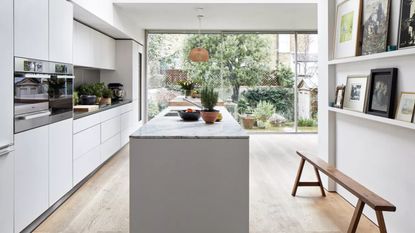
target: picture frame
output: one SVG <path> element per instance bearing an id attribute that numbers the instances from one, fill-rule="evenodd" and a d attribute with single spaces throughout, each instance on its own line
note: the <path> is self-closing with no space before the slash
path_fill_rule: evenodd
<path id="1" fill-rule="evenodd" d="M 344 98 L 345 89 L 345 85 L 340 85 L 336 87 L 336 93 L 335 98 L 334 107 L 339 108 L 343 108 Z"/>
<path id="2" fill-rule="evenodd" d="M 401 0 L 400 11 L 399 22 L 398 45 L 398 49 L 414 48 L 415 44 L 415 1 L 411 0 Z"/>
<path id="3" fill-rule="evenodd" d="M 344 100 L 343 105 L 343 109 L 359 112 L 365 112 L 366 106 L 367 101 L 366 101 L 368 89 L 369 77 L 368 75 L 353 75 L 347 77 L 347 80 L 345 88 Z"/>
<path id="4" fill-rule="evenodd" d="M 363 0 L 345 0 L 336 5 L 335 34 L 334 48 L 334 52 L 333 56 L 335 59 L 348 57 L 352 57 L 360 55 L 361 49 L 361 26 L 362 4 Z"/>
<path id="5" fill-rule="evenodd" d="M 373 115 L 389 118 L 394 118 L 394 111 L 397 82 L 397 78 L 398 68 L 387 68 L 385 69 L 375 69 L 371 70 L 370 81 L 370 87 L 368 99 L 368 108 L 367 113 Z"/>
<path id="6" fill-rule="evenodd" d="M 396 111 L 395 119 L 398 120 L 408 122 L 413 122 L 414 120 L 415 106 L 415 92 L 401 92 L 398 104 Z"/>
<path id="7" fill-rule="evenodd" d="M 387 50 L 388 42 L 388 37 L 390 17 L 390 10 L 391 0 L 364 0 L 362 20 L 363 31 L 362 36 L 362 55 L 366 55 L 384 52 Z"/>

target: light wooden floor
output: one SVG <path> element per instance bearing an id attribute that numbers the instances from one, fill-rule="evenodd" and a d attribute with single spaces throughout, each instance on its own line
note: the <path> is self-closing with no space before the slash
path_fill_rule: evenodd
<path id="1" fill-rule="evenodd" d="M 319 232 L 330 233 L 346 232 L 354 208 L 338 195 L 329 192 L 327 198 L 321 198 L 318 187 L 308 188 L 299 188 L 297 197 L 292 197 L 290 193 L 300 159 L 295 154 L 295 150 L 302 150 L 317 153 L 317 135 L 251 135 L 250 166 L 250 233 L 315 233 Z M 129 176 L 128 147 L 122 150 L 38 228 L 35 232 L 54 233 L 60 232 L 71 233 L 82 233 L 86 232 L 97 233 L 116 233 L 129 232 L 129 220 L 128 216 L 129 210 Z M 367 233 L 378 232 L 377 227 L 365 218 L 362 218 L 357 232 Z M 314 179 L 313 173 L 309 166 L 304 169 L 304 178 Z"/>

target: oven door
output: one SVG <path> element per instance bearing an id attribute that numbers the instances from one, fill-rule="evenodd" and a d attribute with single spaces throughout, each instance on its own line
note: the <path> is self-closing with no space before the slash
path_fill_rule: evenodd
<path id="1" fill-rule="evenodd" d="M 63 120 L 68 119 L 73 117 L 73 76 L 69 75 L 52 75 L 49 81 L 49 106 L 51 113 L 50 119 L 50 123 L 54 123 Z"/>
<path id="2" fill-rule="evenodd" d="M 51 113 L 49 109 L 48 83 L 51 75 L 43 74 L 34 74 L 28 73 L 22 74 L 16 73 L 14 79 L 14 98 L 15 120 L 15 133 L 17 133 L 45 125 L 49 124 L 49 117 Z"/>

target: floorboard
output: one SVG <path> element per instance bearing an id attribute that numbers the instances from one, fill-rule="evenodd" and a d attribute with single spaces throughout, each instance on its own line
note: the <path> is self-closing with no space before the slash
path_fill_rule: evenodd
<path id="1" fill-rule="evenodd" d="M 250 233 L 335 233 L 346 232 L 354 209 L 351 205 L 335 193 L 328 193 L 326 198 L 321 197 L 319 187 L 299 187 L 296 198 L 291 196 L 291 191 L 299 161 L 299 157 L 295 154 L 295 150 L 306 151 L 317 154 L 317 135 L 313 134 L 287 135 L 251 135 L 250 145 Z M 128 145 L 115 156 L 43 223 L 33 232 L 40 233 L 129 233 L 129 170 Z M 367 233 L 378 232 L 377 227 L 365 217 L 363 217 L 357 231 Z M 303 175 L 304 179 L 315 180 L 313 168 L 306 165 Z"/>

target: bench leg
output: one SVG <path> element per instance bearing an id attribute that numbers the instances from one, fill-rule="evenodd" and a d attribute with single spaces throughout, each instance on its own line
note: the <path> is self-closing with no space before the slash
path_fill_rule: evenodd
<path id="1" fill-rule="evenodd" d="M 347 233 L 355 233 L 357 229 L 357 227 L 359 223 L 360 218 L 362 214 L 362 213 L 365 203 L 359 199 L 357 204 L 348 230 Z"/>
<path id="2" fill-rule="evenodd" d="M 387 233 L 386 228 L 386 227 L 382 211 L 376 211 L 376 213 L 379 229 L 380 233 Z"/>
<path id="3" fill-rule="evenodd" d="M 294 185 L 292 192 L 292 196 L 296 196 L 296 194 L 300 181 L 301 177 L 305 162 L 305 159 L 301 158 L 300 164 L 298 169 L 297 174 Z"/>
<path id="4" fill-rule="evenodd" d="M 314 169 L 317 177 L 318 183 L 319 184 L 322 195 L 324 197 L 326 196 L 324 188 L 322 184 L 320 175 L 318 170 L 315 166 Z"/>

